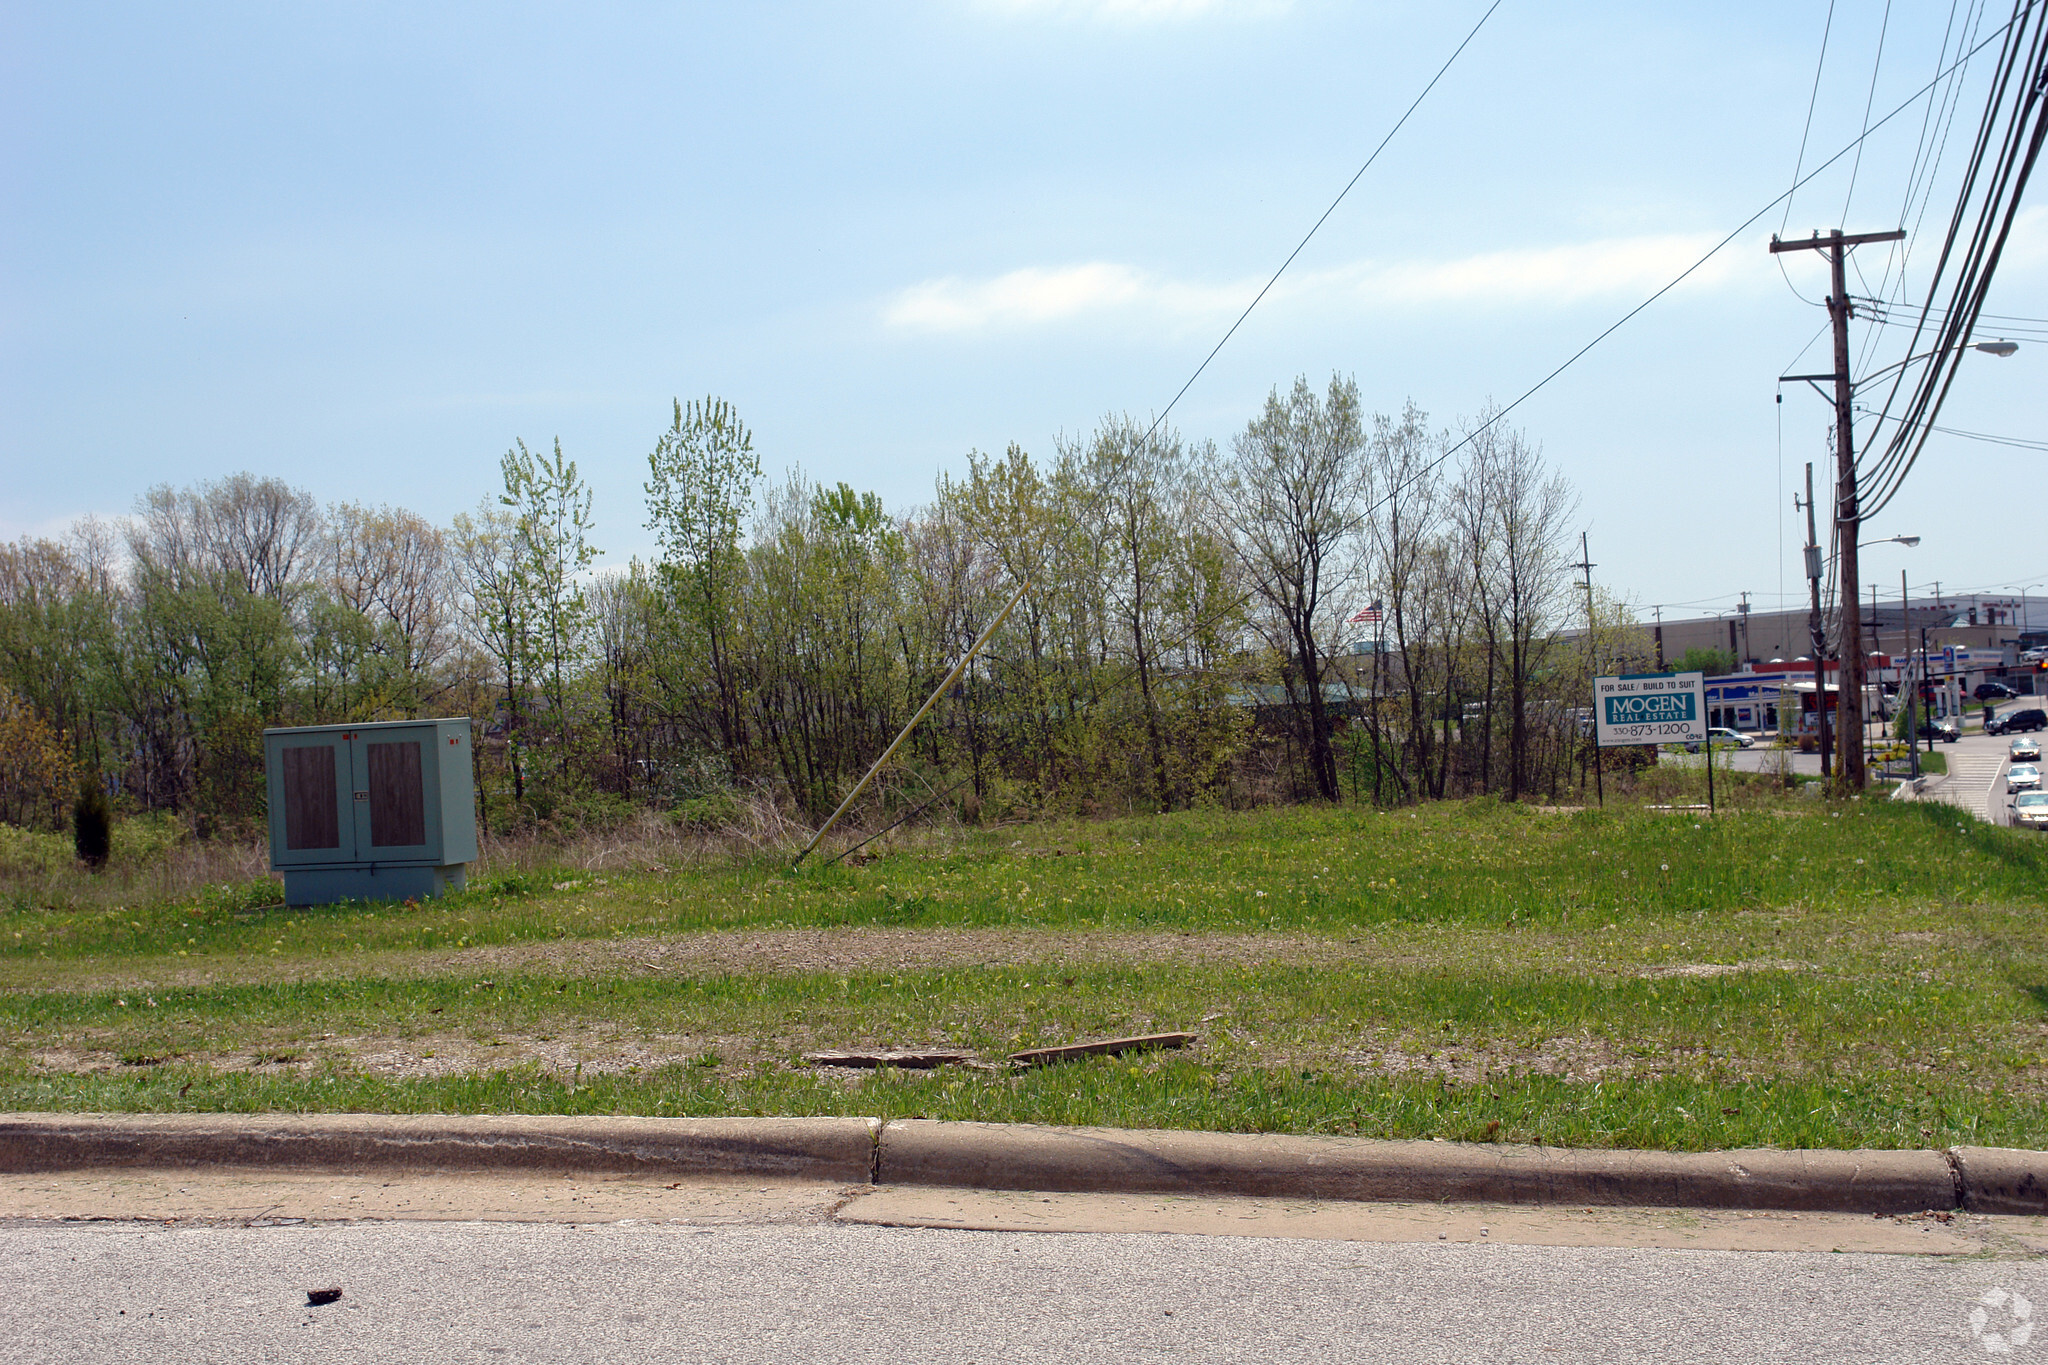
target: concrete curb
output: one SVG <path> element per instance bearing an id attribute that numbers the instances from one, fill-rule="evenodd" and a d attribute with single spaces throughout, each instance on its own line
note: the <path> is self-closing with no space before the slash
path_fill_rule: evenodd
<path id="1" fill-rule="evenodd" d="M 1956 1167 L 1963 1207 L 1974 1213 L 2048 1214 L 2048 1153 L 2020 1149 L 1960 1147 L 1949 1150 Z"/>
<path id="2" fill-rule="evenodd" d="M 176 1114 L 172 1115 L 0 1114 L 0 1173 L 33 1173 L 113 1167 L 235 1167 L 340 1171 L 411 1170 L 754 1176 L 863 1183 L 871 1179 L 878 1121 L 862 1118 L 689 1119 L 538 1116 Z"/>
<path id="3" fill-rule="evenodd" d="M 1748 1151 L 1685 1153 L 1151 1130 L 1123 1130 L 859 1118 L 632 1118 L 560 1116 L 109 1114 L 0 1114 L 0 1173 L 23 1174 L 127 1168 L 228 1168 L 341 1172 L 399 1171 L 714 1176 L 1044 1191 L 1256 1196 L 1269 1198 L 1764 1209 L 1892 1214 L 1961 1207 L 1980 1213 L 2048 1214 L 2048 1152 L 1985 1148 L 1932 1151 Z"/>
<path id="4" fill-rule="evenodd" d="M 1944 1153 L 1928 1151 L 1757 1151 L 1677 1153 L 1285 1136 L 938 1123 L 914 1120 L 891 1123 L 883 1132 L 878 1177 L 884 1183 L 1099 1192 L 1133 1192 L 1335 1199 L 1738 1208 L 1897 1213 L 1956 1207 L 1955 1171 Z"/>

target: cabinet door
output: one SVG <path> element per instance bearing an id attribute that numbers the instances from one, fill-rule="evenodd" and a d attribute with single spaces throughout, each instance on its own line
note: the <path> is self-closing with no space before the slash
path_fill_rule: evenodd
<path id="1" fill-rule="evenodd" d="M 302 740 L 279 737 L 271 777 L 271 798 L 273 802 L 273 863 L 279 866 L 344 862 L 356 857 L 357 834 L 352 802 L 353 768 L 350 746 L 338 736 L 309 736 Z"/>
<path id="2" fill-rule="evenodd" d="M 438 856 L 439 805 L 433 765 L 437 756 L 431 750 L 435 733 L 431 726 L 412 729 L 357 732 L 351 745 L 356 787 L 354 804 L 357 859 L 364 862 L 428 860 Z"/>

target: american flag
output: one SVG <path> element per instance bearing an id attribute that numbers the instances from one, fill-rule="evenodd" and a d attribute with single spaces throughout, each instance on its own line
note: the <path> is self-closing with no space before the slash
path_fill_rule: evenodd
<path id="1" fill-rule="evenodd" d="M 1382 603 L 1376 600 L 1368 607 L 1358 612 L 1348 619 L 1348 624 L 1380 624 L 1383 619 Z"/>

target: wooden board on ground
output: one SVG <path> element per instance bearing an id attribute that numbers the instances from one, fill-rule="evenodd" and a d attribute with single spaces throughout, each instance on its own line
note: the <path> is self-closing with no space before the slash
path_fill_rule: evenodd
<path id="1" fill-rule="evenodd" d="M 1124 1052 L 1164 1048 L 1181 1048 L 1197 1040 L 1197 1035 L 1190 1033 L 1166 1033 L 1116 1038 L 1092 1042 L 1025 1050 L 1010 1054 L 1010 1061 L 1025 1065 L 1038 1065 L 1095 1055 L 1116 1055 Z"/>

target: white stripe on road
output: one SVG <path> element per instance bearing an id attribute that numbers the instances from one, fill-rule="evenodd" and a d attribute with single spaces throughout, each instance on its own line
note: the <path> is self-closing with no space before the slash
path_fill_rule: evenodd
<path id="1" fill-rule="evenodd" d="M 1938 789 L 1939 799 L 1967 811 L 1979 819 L 2003 824 L 2002 811 L 1994 816 L 1991 797 L 2006 764 L 2007 754 L 1999 751 L 1951 751 L 1947 757 L 1949 777 Z"/>

